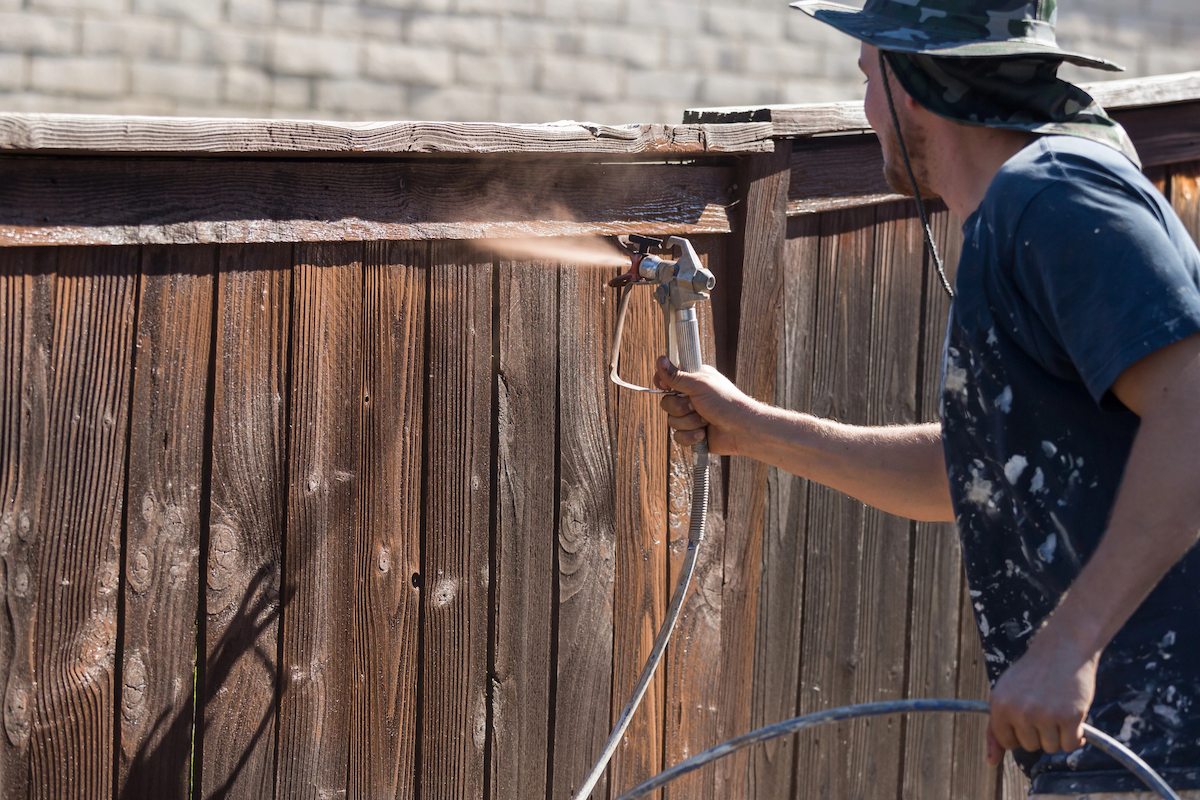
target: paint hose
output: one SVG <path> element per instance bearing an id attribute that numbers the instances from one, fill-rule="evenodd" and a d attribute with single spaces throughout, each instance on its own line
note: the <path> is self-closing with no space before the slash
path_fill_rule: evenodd
<path id="1" fill-rule="evenodd" d="M 824 724 L 866 717 L 906 713 L 950 712 L 955 713 L 990 713 L 987 702 L 951 699 L 910 699 L 905 700 L 869 703 L 836 708 L 805 715 L 774 724 L 737 737 L 686 760 L 658 774 L 622 795 L 616 800 L 636 800 L 684 775 L 749 746 Z M 1148 764 L 1119 741 L 1088 724 L 1083 724 L 1087 742 L 1116 760 L 1137 777 L 1149 788 L 1166 800 L 1181 800 L 1171 787 Z"/>
<path id="2" fill-rule="evenodd" d="M 575 800 L 587 800 L 607 766 L 642 699 L 656 671 L 679 616 L 694 573 L 699 546 L 703 540 L 709 501 L 710 484 L 708 443 L 706 439 L 692 446 L 693 464 L 693 477 L 688 542 L 679 578 L 665 618 L 637 682 L 600 756 L 575 796 Z M 693 309 L 684 309 L 676 312 L 671 338 L 678 348 L 678 363 L 686 371 L 696 371 L 702 365 L 698 323 Z M 616 371 L 615 356 L 613 362 L 613 375 Z"/>

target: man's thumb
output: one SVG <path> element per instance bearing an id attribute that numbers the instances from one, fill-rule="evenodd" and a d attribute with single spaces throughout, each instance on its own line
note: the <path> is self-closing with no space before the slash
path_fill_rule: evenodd
<path id="1" fill-rule="evenodd" d="M 660 356 L 657 360 L 656 364 L 659 380 L 665 389 L 687 393 L 686 389 L 691 383 L 692 379 L 690 375 L 683 372 L 665 356 Z"/>

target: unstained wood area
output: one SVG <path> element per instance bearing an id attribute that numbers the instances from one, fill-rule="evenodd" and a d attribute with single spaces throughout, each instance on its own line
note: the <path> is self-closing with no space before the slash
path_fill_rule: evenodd
<path id="1" fill-rule="evenodd" d="M 455 240 L 9 248 L 0 250 L 0 693 L 0 798 L 419 798 L 423 800 L 569 800 L 601 748 L 661 624 L 687 539 L 688 454 L 671 443 L 655 399 L 615 389 L 605 373 L 617 294 L 604 286 L 611 272 L 566 263 L 514 261 Z M 909 523 L 788 475 L 717 458 L 710 526 L 691 595 L 663 665 L 595 797 L 612 798 L 663 768 L 751 728 L 846 703 L 913 697 L 985 697 L 987 689 L 953 526 Z M 947 299 L 923 250 L 914 206 L 907 200 L 786 217 L 786 156 L 749 170 L 748 204 L 779 230 L 694 236 L 719 285 L 701 319 L 706 355 L 790 407 L 868 425 L 934 420 Z M 981 718 L 895 718 L 848 723 L 769 743 L 723 769 L 706 768 L 659 794 L 671 798 L 1014 800 L 1024 791 L 1017 771 L 985 768 Z M 636 296 L 626 329 L 622 376 L 645 385 L 665 341 L 648 294 Z M 1200 227 L 1196 163 L 1153 172 L 1195 236 Z M 951 266 L 962 236 L 946 210 L 932 204 L 934 236 Z M 777 265 L 735 263 L 742 252 Z"/>

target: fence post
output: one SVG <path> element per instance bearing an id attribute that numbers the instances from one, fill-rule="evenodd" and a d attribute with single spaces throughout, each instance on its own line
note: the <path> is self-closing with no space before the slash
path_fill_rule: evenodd
<path id="1" fill-rule="evenodd" d="M 736 315 L 736 323 L 729 326 L 736 339 L 730 344 L 736 354 L 735 381 L 742 390 L 764 403 L 773 401 L 776 366 L 777 313 L 781 296 L 784 245 L 787 224 L 786 209 L 790 172 L 791 140 L 777 140 L 774 153 L 744 157 L 738 171 L 738 225 L 731 247 L 730 311 Z M 765 505 L 767 464 L 744 457 L 733 457 L 730 464 L 727 503 L 727 517 L 722 594 L 722 649 L 724 682 L 718 711 L 722 724 L 722 740 L 750 730 L 758 592 Z M 718 764 L 716 796 L 732 800 L 748 796 L 748 753 L 743 752 Z"/>

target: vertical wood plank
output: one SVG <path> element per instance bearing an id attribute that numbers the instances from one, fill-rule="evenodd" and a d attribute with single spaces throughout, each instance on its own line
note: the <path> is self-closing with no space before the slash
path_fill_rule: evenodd
<path id="1" fill-rule="evenodd" d="M 757 624 L 752 729 L 796 716 L 802 649 L 804 575 L 807 525 L 808 481 L 773 467 L 768 472 L 765 530 L 763 538 L 762 571 Z M 783 408 L 806 412 L 811 410 L 816 282 L 820 246 L 819 217 L 814 215 L 789 220 L 785 254 L 774 403 Z M 764 800 L 790 797 L 794 780 L 796 737 L 785 737 L 756 746 L 751 761 L 751 796 Z"/>
<path id="2" fill-rule="evenodd" d="M 957 533 L 954 524 L 918 522 L 915 526 L 907 697 L 956 697 L 958 688 L 960 603 L 962 566 Z M 951 800 L 953 793 L 955 727 L 963 715 L 910 715 L 906 721 L 904 786 L 902 795 L 907 799 Z M 940 378 L 945 326 L 950 303 L 932 260 L 926 257 L 924 271 L 925 296 L 921 383 L 919 389 L 918 422 L 939 421 Z M 953 279 L 962 242 L 957 223 L 939 203 L 931 210 L 930 221 L 936 245 L 945 262 L 949 279 Z"/>
<path id="3" fill-rule="evenodd" d="M 287 503 L 287 414 L 292 245 L 228 245 L 220 248 L 213 399 L 212 470 L 208 551 L 206 557 L 206 655 L 200 796 L 247 800 L 273 797 L 279 674 L 279 619 L 282 609 L 281 586 Z"/>
<path id="4" fill-rule="evenodd" d="M 615 724 L 641 672 L 665 614 L 668 592 L 668 544 L 667 487 L 668 431 L 658 396 L 625 390 L 618 393 L 618 417 L 616 483 L 617 550 L 614 616 L 613 698 L 609 729 Z M 665 680 L 660 666 L 612 759 L 610 771 L 614 793 L 624 791 L 661 771 Z M 620 366 L 624 379 L 643 387 L 651 384 L 657 356 L 666 352 L 666 335 L 661 312 L 646 289 L 635 289 L 627 311 Z"/>
<path id="5" fill-rule="evenodd" d="M 609 275 L 588 267 L 565 265 L 559 269 L 558 387 L 560 476 L 559 483 L 556 666 L 553 731 L 552 798 L 572 798 L 608 738 L 612 697 L 613 619 L 616 547 L 615 433 L 616 389 L 610 384 L 606 368 L 615 317 L 616 292 L 604 285 Z M 594 789 L 595 798 L 607 797 L 607 772 Z"/>
<path id="6" fill-rule="evenodd" d="M 3 701 L 3 732 L 0 736 L 0 799 L 23 800 L 29 795 L 29 741 L 32 725 L 35 680 L 33 640 L 37 619 L 34 602 L 39 570 L 35 524 L 45 483 L 49 431 L 51 358 L 55 317 L 54 286 L 58 250 L 47 248 L 17 248 L 0 251 L 0 360 L 4 379 L 0 388 L 0 503 L 0 561 L 2 565 L 4 613 L 0 613 L 0 694 Z"/>
<path id="7" fill-rule="evenodd" d="M 810 610 L 804 621 L 801 673 L 800 714 L 857 702 L 859 698 L 857 672 L 872 642 L 861 640 L 860 605 L 866 573 L 863 536 L 864 504 L 825 487 L 809 486 L 809 521 L 803 607 Z M 861 425 L 867 418 L 866 388 L 870 353 L 869 328 L 861 323 L 872 316 L 872 293 L 865 290 L 872 280 L 874 257 L 874 208 L 822 214 L 814 351 L 813 414 Z M 850 758 L 851 723 L 824 727 L 799 740 L 796 778 L 797 798 L 835 798 L 857 796 L 862 780 Z"/>
<path id="8" fill-rule="evenodd" d="M 46 480 L 33 530 L 39 559 L 34 614 L 48 623 L 37 626 L 33 634 L 34 688 L 32 694 L 33 723 L 30 739 L 31 798 L 105 798 L 111 796 L 114 784 L 115 658 L 120 577 L 121 533 L 134 328 L 138 249 L 114 248 L 64 248 L 60 251 L 56 283 Z"/>
<path id="9" fill-rule="evenodd" d="M 1005 757 L 1001 770 L 1001 785 L 998 795 L 998 800 L 1024 800 L 1028 795 L 1030 788 L 1030 782 L 1024 773 L 1016 763 L 1010 751 Z"/>
<path id="10" fill-rule="evenodd" d="M 359 465 L 360 363 L 360 328 L 362 293 L 362 245 L 304 244 L 295 247 L 292 378 L 287 536 L 285 544 L 285 608 L 282 619 L 282 693 L 279 715 L 279 745 L 276 795 L 280 797 L 335 797 L 346 791 L 349 715 L 353 669 L 352 561 L 359 524 L 356 496 L 361 489 L 361 476 L 354 474 Z"/>
<path id="11" fill-rule="evenodd" d="M 721 607 L 722 561 L 725 527 L 722 458 L 710 459 L 710 495 L 704 542 L 700 545 L 693 580 L 661 667 L 666 682 L 665 745 L 664 769 L 719 743 L 720 729 L 715 699 L 721 691 Z M 667 583 L 668 594 L 674 591 L 687 548 L 691 509 L 693 456 L 691 447 L 681 447 L 668 436 L 670 446 L 668 503 L 670 572 Z M 715 795 L 715 764 L 676 779 L 664 792 L 665 797 L 708 800 Z M 728 291 L 720 282 L 727 276 L 726 237 L 706 236 L 691 239 L 703 263 L 719 278 L 715 292 Z M 715 319 L 722 307 L 711 301 L 697 306 L 704 363 L 714 364 L 716 351 Z"/>
<path id="12" fill-rule="evenodd" d="M 739 172 L 739 185 L 745 188 L 739 199 L 742 212 L 739 231 L 734 237 L 733 259 L 740 264 L 739 277 L 740 292 L 737 338 L 736 385 L 754 398 L 767 402 L 773 400 L 776 365 L 777 317 L 782 294 L 783 254 L 787 223 L 786 208 L 790 170 L 791 142 L 781 139 L 773 153 L 747 158 Z M 756 623 L 767 475 L 766 464 L 743 457 L 730 459 L 725 546 L 723 561 L 722 617 L 723 689 L 718 701 L 718 715 L 722 726 L 721 739 L 726 739 L 751 729 Z M 717 795 L 735 800 L 747 796 L 750 754 L 743 751 L 717 765 Z"/>
<path id="13" fill-rule="evenodd" d="M 417 676 L 419 665 L 420 544 L 425 371 L 426 297 L 429 245 L 424 243 L 391 242 L 366 245 L 361 360 L 360 480 L 359 519 L 354 557 L 354 681 L 350 725 L 349 798 L 412 797 L 415 787 Z"/>
<path id="14" fill-rule="evenodd" d="M 986 728 L 988 719 L 985 715 L 966 714 L 955 716 L 951 800 L 988 800 L 995 797 L 999 780 L 998 769 L 989 767 L 986 762 Z M 957 696 L 963 699 L 988 700 L 989 688 L 983 654 L 972 608 L 971 596 L 965 578 L 960 581 L 962 587 L 959 636 L 959 666 Z"/>
<path id="15" fill-rule="evenodd" d="M 1195 241 L 1200 243 L 1200 160 L 1171 166 L 1170 171 L 1169 189 L 1172 205 Z"/>
<path id="16" fill-rule="evenodd" d="M 913 423 L 916 418 L 917 388 L 921 316 L 912 312 L 920 307 L 923 277 L 920 269 L 922 241 L 919 227 L 909 224 L 917 212 L 909 203 L 894 203 L 876 208 L 873 276 L 869 285 L 854 290 L 872 294 L 866 384 L 865 424 L 875 426 Z M 903 697 L 907 640 L 911 521 L 867 506 L 863 511 L 861 579 L 856 622 L 857 645 L 851 661 L 853 702 L 885 701 Z M 904 719 L 898 716 L 856 721 L 849 725 L 849 777 L 853 797 L 894 799 L 900 786 Z"/>
<path id="17" fill-rule="evenodd" d="M 129 449 L 128 495 L 130 506 L 126 531 L 123 658 L 118 791 L 121 797 L 186 798 L 190 796 L 196 669 L 200 537 L 213 290 L 216 247 L 151 246 L 143 249 L 136 342 L 138 359 L 133 388 L 133 412 Z"/>
<path id="18" fill-rule="evenodd" d="M 495 665 L 491 688 L 494 732 L 490 781 L 492 798 L 543 798 L 546 794 L 550 709 L 552 585 L 555 565 L 556 431 L 557 336 L 550 334 L 558 328 L 557 267 L 554 263 L 499 263 L 498 483 L 494 579 L 496 583 Z"/>
<path id="19" fill-rule="evenodd" d="M 492 263 L 455 243 L 434 243 L 431 256 L 430 331 L 425 529 L 422 759 L 420 781 L 422 797 L 476 800 L 483 796 L 487 716 L 486 701 L 489 578 L 492 394 Z"/>

